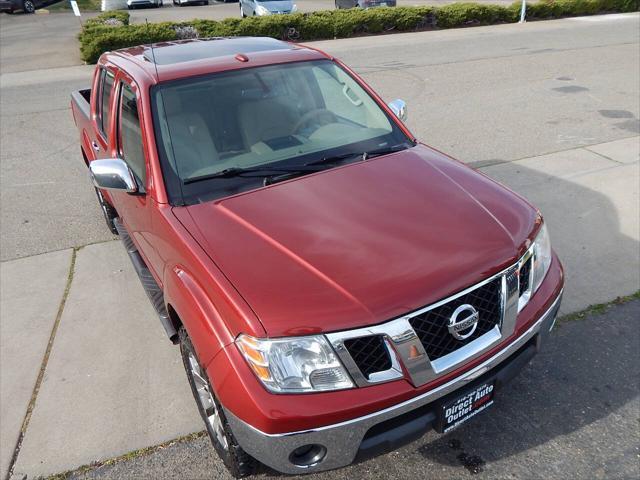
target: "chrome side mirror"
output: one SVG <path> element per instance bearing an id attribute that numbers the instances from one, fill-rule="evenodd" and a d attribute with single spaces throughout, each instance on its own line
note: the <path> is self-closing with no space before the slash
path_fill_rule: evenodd
<path id="1" fill-rule="evenodd" d="M 90 176 L 93 183 L 96 187 L 102 189 L 124 191 L 128 193 L 136 193 L 138 189 L 135 179 L 131 171 L 125 162 L 118 157 L 113 159 L 105 159 L 95 160 L 89 163 Z"/>
<path id="2" fill-rule="evenodd" d="M 406 102 L 400 99 L 397 99 L 387 104 L 388 106 L 397 117 L 402 121 L 406 121 L 408 116 L 407 113 L 407 107 Z"/>

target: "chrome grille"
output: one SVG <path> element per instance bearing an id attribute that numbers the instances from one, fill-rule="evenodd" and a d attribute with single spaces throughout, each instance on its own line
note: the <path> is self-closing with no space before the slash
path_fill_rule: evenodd
<path id="1" fill-rule="evenodd" d="M 372 373 L 385 371 L 390 369 L 392 365 L 390 357 L 382 335 L 373 335 L 345 340 L 344 345 L 360 370 L 368 379 Z"/>
<path id="2" fill-rule="evenodd" d="M 430 360 L 435 360 L 446 355 L 475 340 L 500 324 L 502 309 L 501 295 L 502 283 L 500 277 L 484 285 L 452 300 L 442 305 L 415 316 L 409 320 L 425 349 Z M 466 304 L 473 306 L 479 313 L 477 328 L 471 336 L 463 340 L 458 340 L 450 334 L 447 327 L 449 320 L 456 308 Z"/>

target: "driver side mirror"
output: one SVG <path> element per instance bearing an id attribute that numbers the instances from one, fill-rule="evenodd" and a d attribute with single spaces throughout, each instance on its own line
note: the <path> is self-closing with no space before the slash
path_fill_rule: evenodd
<path id="1" fill-rule="evenodd" d="M 114 158 L 112 159 L 105 159 L 95 160 L 89 163 L 90 176 L 93 183 L 97 188 L 111 190 L 124 191 L 128 193 L 134 193 L 139 191 L 133 174 L 126 163 L 121 158 Z"/>
<path id="2" fill-rule="evenodd" d="M 400 99 L 397 99 L 387 104 L 388 106 L 397 117 L 402 121 L 406 121 L 408 116 L 407 111 L 407 107 L 406 102 Z"/>

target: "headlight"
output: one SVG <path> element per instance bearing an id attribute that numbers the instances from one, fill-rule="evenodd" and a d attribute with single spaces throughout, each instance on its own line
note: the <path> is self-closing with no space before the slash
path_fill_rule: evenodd
<path id="1" fill-rule="evenodd" d="M 298 8 L 296 4 L 293 4 L 291 11 L 291 13 L 297 12 Z"/>
<path id="2" fill-rule="evenodd" d="M 260 16 L 269 15 L 270 13 L 270 11 L 268 9 L 261 5 L 257 5 L 255 9 L 256 14 Z"/>
<path id="3" fill-rule="evenodd" d="M 533 293 L 538 289 L 545 277 L 550 267 L 552 257 L 550 240 L 546 226 L 547 225 L 543 223 L 537 236 L 534 242 L 533 251 Z"/>
<path id="4" fill-rule="evenodd" d="M 346 389 L 354 386 L 349 376 L 326 339 L 322 336 L 293 337 L 280 339 L 258 339 L 245 335 L 240 335 L 235 342 L 258 378 L 270 391 L 280 393 L 296 393 Z"/>

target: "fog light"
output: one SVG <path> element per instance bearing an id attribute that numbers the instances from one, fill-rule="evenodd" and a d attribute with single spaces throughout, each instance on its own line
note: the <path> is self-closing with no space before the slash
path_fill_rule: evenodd
<path id="1" fill-rule="evenodd" d="M 326 455 L 326 449 L 324 446 L 317 444 L 307 444 L 299 447 L 292 451 L 289 457 L 291 463 L 299 467 L 311 467 L 316 465 L 322 461 Z"/>

